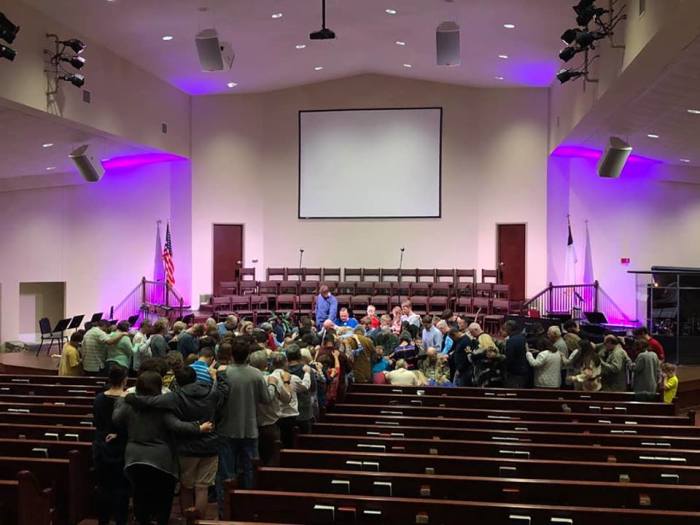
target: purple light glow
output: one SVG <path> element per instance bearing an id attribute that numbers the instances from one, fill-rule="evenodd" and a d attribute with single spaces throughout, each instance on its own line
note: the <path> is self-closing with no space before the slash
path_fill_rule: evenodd
<path id="1" fill-rule="evenodd" d="M 516 82 L 520 84 L 535 87 L 549 87 L 554 79 L 555 75 L 559 68 L 559 64 L 557 60 L 537 61 L 530 61 L 526 60 L 522 62 L 515 61 L 507 64 L 502 63 L 498 65 L 505 66 L 501 72 L 507 80 Z"/>
<path id="2" fill-rule="evenodd" d="M 575 146 L 558 146 L 551 155 L 557 157 L 580 158 L 585 158 L 597 160 L 601 157 L 602 151 L 590 148 Z M 637 155 L 630 155 L 630 156 L 627 162 L 633 164 L 655 164 L 662 163 L 662 161 Z"/>
<path id="3" fill-rule="evenodd" d="M 168 153 L 147 153 L 144 154 L 116 157 L 111 158 L 102 162 L 103 167 L 107 170 L 121 169 L 128 168 L 133 168 L 153 164 L 165 162 L 173 162 L 186 161 L 188 158 Z"/>

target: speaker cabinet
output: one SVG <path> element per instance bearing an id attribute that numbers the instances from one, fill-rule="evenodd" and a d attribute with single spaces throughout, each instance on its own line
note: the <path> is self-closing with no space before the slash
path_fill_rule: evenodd
<path id="1" fill-rule="evenodd" d="M 606 178 L 618 178 L 620 175 L 632 151 L 632 147 L 628 143 L 617 137 L 610 137 L 608 146 L 600 160 L 597 168 L 598 176 Z"/>

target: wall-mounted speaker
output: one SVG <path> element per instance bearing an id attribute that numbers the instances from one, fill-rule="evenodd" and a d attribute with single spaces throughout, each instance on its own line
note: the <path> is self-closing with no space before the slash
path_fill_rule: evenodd
<path id="1" fill-rule="evenodd" d="M 87 152 L 89 145 L 85 144 L 76 149 L 69 154 L 69 158 L 74 162 L 80 173 L 87 182 L 96 182 L 100 180 L 104 174 L 104 169 L 99 161 L 90 156 Z"/>
<path id="2" fill-rule="evenodd" d="M 609 142 L 603 155 L 598 164 L 597 170 L 600 177 L 611 178 L 618 178 L 620 175 L 632 151 L 631 145 L 617 137 L 610 137 Z"/>
<path id="3" fill-rule="evenodd" d="M 461 64 L 460 49 L 460 26 L 454 22 L 443 22 L 437 28 L 436 33 L 437 65 L 453 66 L 457 66 Z"/>
<path id="4" fill-rule="evenodd" d="M 227 70 L 231 69 L 235 56 L 231 44 L 219 40 L 216 29 L 206 29 L 201 31 L 196 35 L 195 39 L 199 60 L 203 71 L 210 72 Z"/>

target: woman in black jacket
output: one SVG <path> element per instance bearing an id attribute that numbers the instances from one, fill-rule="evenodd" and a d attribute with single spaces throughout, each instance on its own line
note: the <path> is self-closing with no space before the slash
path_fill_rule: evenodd
<path id="1" fill-rule="evenodd" d="M 124 475 L 124 458 L 126 443 L 126 432 L 117 428 L 113 423 L 112 418 L 115 405 L 125 391 L 127 376 L 127 369 L 119 366 L 111 366 L 107 382 L 109 387 L 107 391 L 99 393 L 95 398 L 93 410 L 95 431 L 93 445 L 93 461 L 96 473 L 98 525 L 108 525 L 110 517 L 114 517 L 116 525 L 126 525 L 128 519 L 129 497 L 129 484 Z"/>
<path id="2" fill-rule="evenodd" d="M 179 472 L 172 435 L 192 436 L 212 431 L 213 425 L 210 421 L 200 424 L 193 422 L 182 422 L 172 412 L 149 408 L 135 408 L 120 399 L 117 403 L 113 415 L 114 424 L 127 429 L 128 439 L 125 455 L 125 472 L 133 487 L 134 514 L 139 525 L 150 525 L 154 519 L 158 525 L 168 525 L 175 487 Z M 156 396 L 161 393 L 162 381 L 160 374 L 154 371 L 146 371 L 139 375 L 136 384 L 136 394 L 143 396 Z"/>
<path id="3" fill-rule="evenodd" d="M 175 373 L 177 387 L 167 394 L 158 396 L 127 396 L 125 402 L 136 408 L 145 408 L 169 410 L 185 422 L 216 421 L 220 413 L 220 409 L 228 396 L 228 383 L 224 381 L 217 381 L 215 375 L 213 386 L 196 380 L 197 376 L 193 367 L 187 366 Z M 178 437 L 176 445 L 181 469 L 180 478 L 180 502 L 182 510 L 195 506 L 201 519 L 205 519 L 208 503 L 208 488 L 214 485 L 217 469 L 220 444 L 219 436 L 214 432 L 190 436 Z"/>

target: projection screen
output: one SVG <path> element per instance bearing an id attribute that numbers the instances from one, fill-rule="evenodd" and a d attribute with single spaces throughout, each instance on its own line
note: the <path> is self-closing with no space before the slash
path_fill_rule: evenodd
<path id="1" fill-rule="evenodd" d="M 437 218 L 441 216 L 441 176 L 442 108 L 423 108 L 327 110 L 299 111 L 299 174 L 298 217 L 305 219 L 358 218 Z"/>

